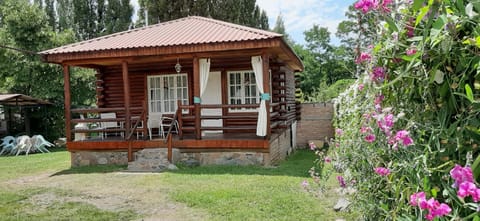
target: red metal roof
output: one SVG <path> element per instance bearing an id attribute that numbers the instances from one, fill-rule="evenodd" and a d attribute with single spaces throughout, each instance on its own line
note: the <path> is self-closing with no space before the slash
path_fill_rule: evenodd
<path id="1" fill-rule="evenodd" d="M 252 40 L 261 40 L 281 37 L 281 34 L 234 24 L 213 19 L 196 16 L 191 16 L 183 18 L 145 27 L 130 30 L 100 37 L 44 51 L 40 54 L 56 54 L 82 52 L 122 49 L 153 47 L 159 47 L 181 45 L 189 45 L 211 43 L 217 43 L 247 41 Z"/>

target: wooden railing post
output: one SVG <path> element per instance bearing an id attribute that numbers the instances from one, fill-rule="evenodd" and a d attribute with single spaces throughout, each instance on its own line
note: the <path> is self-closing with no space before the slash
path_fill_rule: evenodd
<path id="1" fill-rule="evenodd" d="M 197 140 L 201 139 L 201 121 L 200 116 L 201 118 L 200 99 L 200 78 L 199 61 L 198 57 L 195 56 L 193 60 L 193 90 L 194 88 L 193 94 L 194 98 L 193 98 L 195 109 L 194 114 L 195 112 L 195 137 Z"/>
<path id="2" fill-rule="evenodd" d="M 63 65 L 64 83 L 64 104 L 65 122 L 65 126 L 66 138 L 67 142 L 72 141 L 71 124 L 71 104 L 70 83 L 70 73 L 69 66 L 67 65 Z"/>
<path id="3" fill-rule="evenodd" d="M 177 117 L 178 121 L 177 119 L 178 127 L 179 139 L 183 140 L 183 129 L 182 131 L 183 123 L 182 114 L 182 110 L 181 106 L 182 104 L 180 100 L 178 100 L 177 103 Z"/>
<path id="4" fill-rule="evenodd" d="M 123 81 L 124 97 L 125 117 L 125 136 L 129 134 L 130 134 L 131 124 L 130 102 L 130 87 L 128 69 L 128 65 L 126 61 L 122 61 L 122 73 Z"/>

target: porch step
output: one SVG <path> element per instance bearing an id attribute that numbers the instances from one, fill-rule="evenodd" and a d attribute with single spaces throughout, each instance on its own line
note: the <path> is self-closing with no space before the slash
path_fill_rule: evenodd
<path id="1" fill-rule="evenodd" d="M 167 148 L 155 148 L 153 149 L 144 149 L 135 153 L 134 157 L 134 161 L 128 163 L 128 171 L 137 172 L 161 172 L 167 170 L 174 170 L 178 168 L 173 164 L 168 161 L 168 155 Z M 178 149 L 172 149 L 174 162 L 179 157 L 180 153 Z"/>

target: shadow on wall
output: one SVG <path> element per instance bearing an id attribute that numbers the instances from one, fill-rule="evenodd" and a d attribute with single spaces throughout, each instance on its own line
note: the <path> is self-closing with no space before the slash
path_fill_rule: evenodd
<path id="1" fill-rule="evenodd" d="M 326 137 L 331 139 L 334 135 L 334 129 L 332 124 L 333 114 L 333 103 L 328 102 L 326 103 L 305 103 L 301 104 L 301 120 L 297 124 L 297 148 L 307 148 L 309 141 L 319 140 L 324 141 Z"/>

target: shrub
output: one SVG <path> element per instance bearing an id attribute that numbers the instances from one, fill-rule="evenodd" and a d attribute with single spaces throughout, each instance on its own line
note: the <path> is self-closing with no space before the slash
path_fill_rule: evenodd
<path id="1" fill-rule="evenodd" d="M 368 15 L 369 23 L 360 25 L 371 25 L 369 30 L 377 32 L 374 46 L 363 51 L 357 61 L 364 74 L 351 87 L 336 99 L 336 115 L 335 126 L 343 131 L 342 136 L 337 136 L 335 142 L 336 161 L 345 167 L 344 180 L 354 180 L 357 191 L 352 201 L 368 220 L 397 220 L 462 218 L 479 220 L 479 190 L 480 161 L 478 145 L 480 141 L 480 28 L 478 24 L 480 11 L 480 1 L 423 1 L 359 0 L 355 5 L 362 15 Z M 460 177 L 468 177 L 459 181 Z"/>

